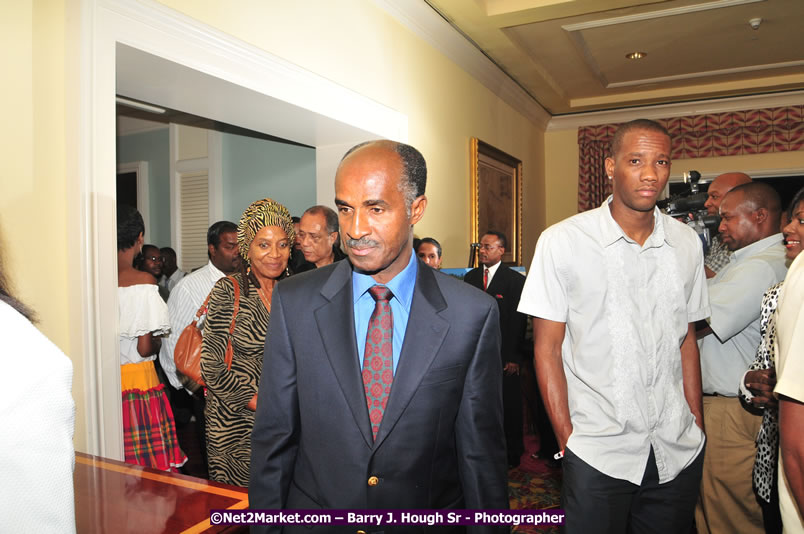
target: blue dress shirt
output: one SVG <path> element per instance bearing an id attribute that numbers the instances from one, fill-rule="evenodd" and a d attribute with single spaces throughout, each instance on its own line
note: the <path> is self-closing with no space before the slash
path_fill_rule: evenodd
<path id="1" fill-rule="evenodd" d="M 391 290 L 393 296 L 390 301 L 393 317 L 393 372 L 396 373 L 409 315 L 417 273 L 418 266 L 415 253 L 413 253 L 406 267 L 385 285 Z M 362 369 L 369 320 L 375 306 L 375 301 L 367 290 L 378 283 L 369 275 L 363 274 L 353 270 L 352 277 L 355 330 L 360 368 Z"/>

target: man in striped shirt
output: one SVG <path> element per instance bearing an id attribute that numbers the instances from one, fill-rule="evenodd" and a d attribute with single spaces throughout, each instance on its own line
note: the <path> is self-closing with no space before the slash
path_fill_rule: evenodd
<path id="1" fill-rule="evenodd" d="M 189 389 L 185 389 L 184 377 L 178 374 L 173 356 L 174 349 L 183 330 L 190 323 L 217 281 L 223 277 L 233 274 L 240 269 L 241 260 L 237 243 L 237 225 L 228 221 L 218 221 L 209 227 L 207 234 L 208 252 L 208 264 L 181 278 L 171 292 L 168 302 L 168 308 L 171 327 L 170 335 L 163 340 L 159 356 L 159 361 L 171 385 L 177 390 L 184 390 L 193 397 L 193 411 L 196 417 L 202 454 L 206 465 L 206 449 L 203 410 L 204 397 L 199 394 L 194 395 Z M 185 394 L 179 391 L 173 397 Z"/>

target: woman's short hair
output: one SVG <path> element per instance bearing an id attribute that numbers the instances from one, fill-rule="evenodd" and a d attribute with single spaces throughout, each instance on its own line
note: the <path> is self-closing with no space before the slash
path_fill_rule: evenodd
<path id="1" fill-rule="evenodd" d="M 126 250 L 132 247 L 141 233 L 144 233 L 144 223 L 141 214 L 134 207 L 124 204 L 117 204 L 117 250 L 120 251 Z"/>

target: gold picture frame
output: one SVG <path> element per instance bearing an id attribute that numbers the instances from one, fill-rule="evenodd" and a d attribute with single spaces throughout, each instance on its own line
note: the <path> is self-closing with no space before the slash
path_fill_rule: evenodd
<path id="1" fill-rule="evenodd" d="M 502 262 L 508 265 L 521 265 L 522 257 L 521 251 L 522 211 L 522 161 L 476 138 L 472 138 L 470 152 L 471 196 L 471 220 L 472 242 L 478 242 L 483 233 L 492 230 L 503 232 L 508 240 L 508 246 L 502 258 Z"/>

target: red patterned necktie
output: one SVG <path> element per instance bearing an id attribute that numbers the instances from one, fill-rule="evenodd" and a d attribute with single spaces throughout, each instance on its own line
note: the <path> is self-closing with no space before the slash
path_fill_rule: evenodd
<path id="1" fill-rule="evenodd" d="M 484 272 L 483 283 L 483 287 L 484 291 L 487 289 L 488 285 L 488 281 L 489 269 L 485 267 Z"/>
<path id="2" fill-rule="evenodd" d="M 369 320 L 364 357 L 362 375 L 372 430 L 375 440 L 379 429 L 390 392 L 393 379 L 392 357 L 393 317 L 389 301 L 393 294 L 386 286 L 375 285 L 370 288 L 369 292 L 375 301 L 375 307 Z"/>

